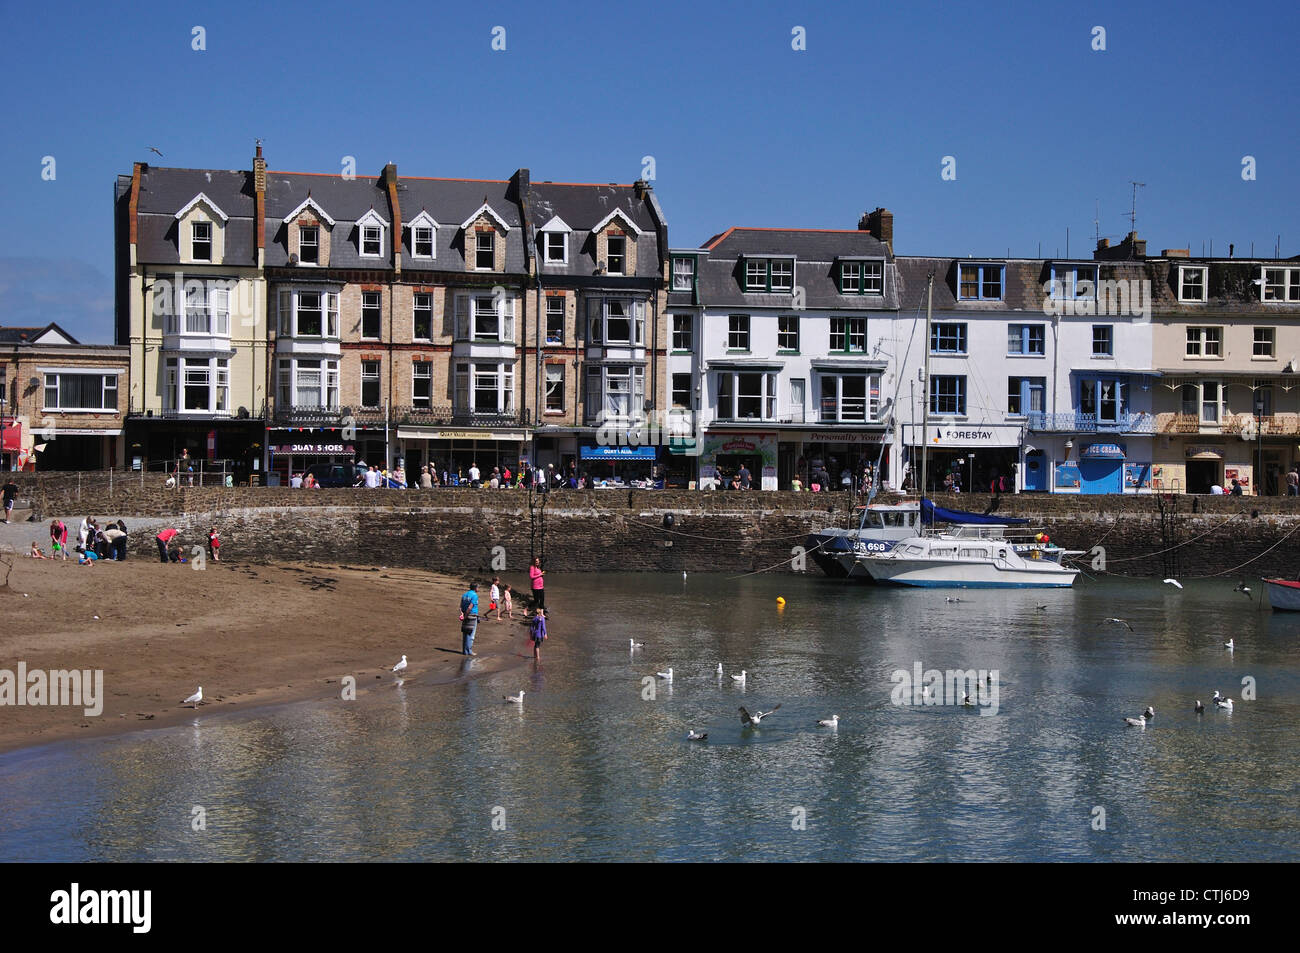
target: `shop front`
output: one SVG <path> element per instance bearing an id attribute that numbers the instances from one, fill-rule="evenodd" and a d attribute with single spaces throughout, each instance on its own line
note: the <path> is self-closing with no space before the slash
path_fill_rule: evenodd
<path id="1" fill-rule="evenodd" d="M 909 486 L 914 486 L 920 479 L 922 443 L 926 449 L 925 471 L 928 493 L 947 491 L 989 493 L 994 480 L 1000 488 L 1005 480 L 1007 491 L 1018 490 L 1022 437 L 1021 425 L 989 424 L 958 424 L 935 422 L 924 428 L 920 425 L 903 425 L 904 439 L 909 458 L 906 462 Z"/>
<path id="2" fill-rule="evenodd" d="M 422 466 L 429 465 L 438 472 L 440 484 L 459 485 L 470 481 L 470 467 L 477 466 L 482 482 L 488 482 L 494 469 L 503 471 L 508 468 L 513 475 L 530 456 L 528 434 L 525 430 L 453 429 L 411 425 L 396 428 L 397 455 L 405 467 L 409 484 L 418 485 Z"/>
<path id="3" fill-rule="evenodd" d="M 603 488 L 641 484 L 662 487 L 662 480 L 658 477 L 660 448 L 655 446 L 585 445 L 580 446 L 580 468 L 587 478 L 589 488 Z"/>
<path id="4" fill-rule="evenodd" d="M 858 489 L 864 471 L 870 471 L 873 481 L 889 485 L 891 472 L 891 455 L 887 445 L 881 454 L 882 431 L 829 430 L 795 431 L 780 434 L 778 465 L 781 488 L 788 488 L 796 476 L 805 488 L 814 484 L 814 475 L 823 469 L 829 477 L 832 490 L 843 487 L 843 472 L 847 469 L 850 475 L 850 485 Z"/>
<path id="5" fill-rule="evenodd" d="M 724 433 L 705 434 L 699 461 L 699 489 L 732 489 L 733 477 L 739 474 L 742 466 L 750 472 L 750 489 L 778 490 L 778 462 L 779 441 L 777 433 Z"/>
<path id="6" fill-rule="evenodd" d="M 353 463 L 358 457 L 354 442 L 342 440 L 340 429 L 277 430 L 269 432 L 267 485 L 289 485 L 293 474 L 303 474 L 310 470 L 315 474 L 325 473 L 324 466 L 343 468 L 333 472 L 327 482 L 341 481 L 349 486 L 353 481 Z M 325 478 L 317 475 L 318 483 Z"/>

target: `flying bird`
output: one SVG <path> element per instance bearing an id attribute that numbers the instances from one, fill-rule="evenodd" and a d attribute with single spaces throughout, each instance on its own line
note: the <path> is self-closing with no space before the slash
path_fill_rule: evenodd
<path id="1" fill-rule="evenodd" d="M 155 147 L 149 147 L 150 151 L 156 154 L 160 157 L 163 157 L 163 153 Z"/>
<path id="2" fill-rule="evenodd" d="M 404 654 L 400 661 L 391 669 L 395 673 L 403 672 L 407 667 L 407 658 Z"/>
<path id="3" fill-rule="evenodd" d="M 782 705 L 778 704 L 768 712 L 758 711 L 751 715 L 743 706 L 738 708 L 741 718 L 742 724 L 749 727 L 757 727 L 763 718 L 777 711 Z"/>
<path id="4" fill-rule="evenodd" d="M 1103 620 L 1104 623 L 1109 624 L 1117 624 L 1124 625 L 1130 631 L 1134 631 L 1133 626 L 1126 620 L 1121 618 L 1111 617 Z"/>
<path id="5" fill-rule="evenodd" d="M 1146 720 L 1145 716 L 1140 716 L 1137 718 L 1127 717 L 1123 720 L 1128 726 L 1145 728 L 1146 724 Z"/>
<path id="6" fill-rule="evenodd" d="M 731 678 L 737 683 L 741 683 L 743 684 L 746 680 L 747 674 L 747 670 L 743 670 L 739 675 L 733 674 L 732 673 Z"/>
<path id="7" fill-rule="evenodd" d="M 821 727 L 836 728 L 838 727 L 839 716 L 834 714 L 831 718 L 819 720 L 817 724 Z"/>
<path id="8" fill-rule="evenodd" d="M 1179 581 L 1173 578 L 1167 578 L 1163 580 L 1163 584 L 1168 584 L 1172 585 L 1181 590 L 1183 586 Z"/>
<path id="9" fill-rule="evenodd" d="M 195 709 L 197 705 L 203 701 L 203 694 L 201 686 L 199 686 L 198 691 L 184 700 L 181 704 L 192 704 Z"/>
<path id="10" fill-rule="evenodd" d="M 687 739 L 693 741 L 702 741 L 706 740 L 708 736 L 707 732 L 697 732 L 693 730 L 688 730 Z"/>
<path id="11" fill-rule="evenodd" d="M 668 682 L 672 682 L 673 678 L 673 670 L 670 666 L 666 672 L 657 672 L 656 674 L 658 678 L 665 680 Z"/>
<path id="12" fill-rule="evenodd" d="M 524 700 L 525 691 L 521 690 L 517 696 L 503 696 L 505 702 L 522 705 Z"/>

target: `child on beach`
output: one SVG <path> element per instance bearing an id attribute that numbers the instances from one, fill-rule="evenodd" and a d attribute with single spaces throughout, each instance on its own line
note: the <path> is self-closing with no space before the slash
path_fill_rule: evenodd
<path id="1" fill-rule="evenodd" d="M 543 609 L 538 608 L 535 615 L 530 624 L 530 638 L 533 644 L 533 653 L 535 661 L 540 661 L 540 648 L 542 643 L 547 637 L 547 627 Z"/>
<path id="2" fill-rule="evenodd" d="M 501 599 L 500 581 L 499 577 L 494 577 L 490 590 L 489 597 L 490 601 L 489 612 L 496 610 L 496 621 L 501 623 L 501 607 L 500 603 Z"/>
<path id="3" fill-rule="evenodd" d="M 50 558 L 45 556 L 38 546 L 37 541 L 34 539 L 31 543 L 30 557 L 36 559 L 43 559 Z"/>
<path id="4" fill-rule="evenodd" d="M 216 528 L 212 526 L 208 535 L 208 545 L 209 557 L 215 562 L 220 562 L 219 551 L 221 545 Z"/>
<path id="5" fill-rule="evenodd" d="M 513 621 L 513 613 L 512 590 L 510 585 L 506 584 L 502 590 L 502 598 L 507 617 L 511 621 Z"/>

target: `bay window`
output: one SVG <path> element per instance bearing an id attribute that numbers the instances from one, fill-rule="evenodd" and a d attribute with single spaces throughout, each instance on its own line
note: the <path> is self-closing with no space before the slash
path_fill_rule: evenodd
<path id="1" fill-rule="evenodd" d="M 278 324 L 280 336 L 300 338 L 324 338 L 337 339 L 339 335 L 339 294 L 313 289 L 282 289 L 279 293 Z"/>
<path id="2" fill-rule="evenodd" d="M 281 407 L 305 408 L 337 411 L 339 407 L 339 378 L 338 361 L 315 358 L 291 359 L 284 358 L 278 361 L 277 384 L 277 399 Z"/>
<path id="3" fill-rule="evenodd" d="M 591 421 L 626 420 L 641 415 L 644 401 L 644 367 L 640 365 L 589 365 L 587 371 L 586 403 L 587 415 Z"/>
<path id="4" fill-rule="evenodd" d="M 860 422 L 873 421 L 878 417 L 880 405 L 880 376 L 876 374 L 871 375 L 848 373 L 843 374 L 821 373 L 820 378 L 820 421 L 825 422 Z"/>
<path id="5" fill-rule="evenodd" d="M 225 414 L 229 412 L 229 358 L 185 357 L 166 357 L 164 384 L 164 405 L 166 409 L 189 413 Z"/>
<path id="6" fill-rule="evenodd" d="M 588 344 L 618 347 L 643 347 L 646 302 L 639 300 L 612 298 L 594 298 L 588 300 Z"/>
<path id="7" fill-rule="evenodd" d="M 515 299 L 511 296 L 475 295 L 460 294 L 456 296 L 456 319 L 455 336 L 457 340 L 467 340 L 513 344 L 515 340 L 514 327 Z"/>
<path id="8" fill-rule="evenodd" d="M 776 399 L 777 377 L 776 372 L 725 370 L 717 372 L 717 413 L 720 420 L 774 420 L 776 416 Z"/>
<path id="9" fill-rule="evenodd" d="M 460 362 L 455 365 L 454 390 L 454 410 L 458 413 L 483 414 L 510 414 L 514 412 L 513 365 L 506 363 Z"/>

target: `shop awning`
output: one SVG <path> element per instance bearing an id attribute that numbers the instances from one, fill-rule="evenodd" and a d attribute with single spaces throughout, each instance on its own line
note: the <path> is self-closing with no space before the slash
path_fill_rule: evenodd
<path id="1" fill-rule="evenodd" d="M 657 456 L 657 448 L 653 446 L 581 446 L 580 451 L 580 458 L 584 460 L 655 460 Z"/>
<path id="2" fill-rule="evenodd" d="M 1082 449 L 1079 456 L 1081 460 L 1123 460 L 1126 455 L 1124 449 L 1116 443 L 1093 443 Z"/>
<path id="3" fill-rule="evenodd" d="M 397 428 L 397 438 L 404 440 L 483 440 L 513 442 L 524 442 L 529 438 L 525 431 L 459 430 L 418 426 L 403 426 Z"/>
<path id="4" fill-rule="evenodd" d="M 21 449 L 21 424 L 17 422 L 6 426 L 0 432 L 0 446 L 4 451 L 13 452 L 19 452 Z"/>
<path id="5" fill-rule="evenodd" d="M 31 430 L 35 436 L 52 439 L 64 436 L 95 436 L 112 437 L 119 436 L 124 432 L 120 429 L 74 429 L 57 427 L 39 428 Z"/>

